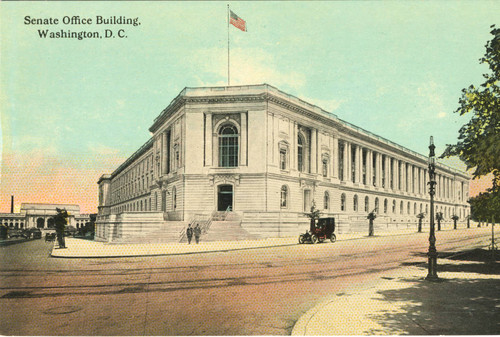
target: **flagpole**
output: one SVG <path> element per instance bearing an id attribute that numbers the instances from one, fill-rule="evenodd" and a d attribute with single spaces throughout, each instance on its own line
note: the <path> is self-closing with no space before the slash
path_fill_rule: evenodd
<path id="1" fill-rule="evenodd" d="M 227 72 L 228 76 L 228 87 L 230 84 L 230 48 L 229 31 L 229 23 L 230 19 L 229 15 L 229 4 L 227 4 L 227 27 L 228 37 L 227 41 L 228 45 L 228 68 Z"/>

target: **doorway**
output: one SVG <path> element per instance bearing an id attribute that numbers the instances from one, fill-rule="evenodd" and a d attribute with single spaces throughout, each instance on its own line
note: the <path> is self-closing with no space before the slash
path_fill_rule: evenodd
<path id="1" fill-rule="evenodd" d="M 233 205 L 233 186 L 231 185 L 219 185 L 218 188 L 218 206 L 217 210 L 220 211 L 224 211 L 228 210 L 232 211 Z"/>
<path id="2" fill-rule="evenodd" d="M 45 220 L 42 218 L 38 218 L 37 221 L 37 228 L 44 228 L 45 224 Z"/>

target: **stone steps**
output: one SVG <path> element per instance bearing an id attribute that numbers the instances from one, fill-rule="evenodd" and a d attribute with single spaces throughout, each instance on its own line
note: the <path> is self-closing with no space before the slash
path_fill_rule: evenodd
<path id="1" fill-rule="evenodd" d="M 248 240 L 257 239 L 258 237 L 251 234 L 243 228 L 241 226 L 241 221 L 213 221 L 207 233 L 201 235 L 201 241 L 207 241 L 238 240 Z M 187 242 L 186 238 L 183 242 Z"/>

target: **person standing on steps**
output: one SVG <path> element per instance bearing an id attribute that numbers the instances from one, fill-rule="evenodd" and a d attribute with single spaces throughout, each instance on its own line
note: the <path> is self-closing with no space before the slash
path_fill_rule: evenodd
<path id="1" fill-rule="evenodd" d="M 196 224 L 195 229 L 194 227 L 194 232 L 195 238 L 197 245 L 199 242 L 199 241 L 201 234 L 201 229 L 199 225 L 200 224 Z"/>
<path id="2" fill-rule="evenodd" d="M 193 234 L 193 227 L 192 229 L 191 224 L 188 224 L 188 227 L 186 231 L 186 235 L 188 240 L 188 244 L 192 243 L 191 242 L 191 241 Z"/>

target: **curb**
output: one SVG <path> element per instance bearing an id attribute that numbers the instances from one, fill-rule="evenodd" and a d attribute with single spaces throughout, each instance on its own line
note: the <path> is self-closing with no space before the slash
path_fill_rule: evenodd
<path id="1" fill-rule="evenodd" d="M 3 246 L 7 246 L 22 243 L 30 241 L 38 240 L 39 239 L 34 239 L 32 238 L 28 239 L 22 238 L 24 239 L 8 240 L 0 242 L 0 247 Z"/>

